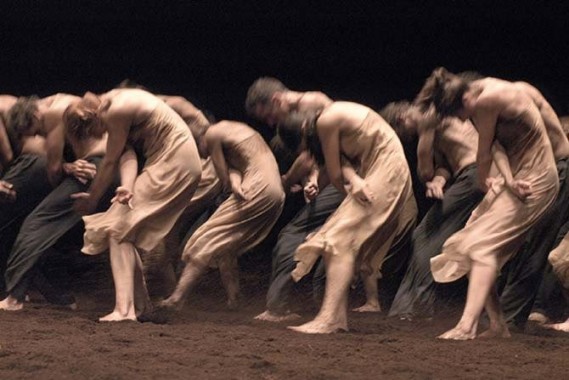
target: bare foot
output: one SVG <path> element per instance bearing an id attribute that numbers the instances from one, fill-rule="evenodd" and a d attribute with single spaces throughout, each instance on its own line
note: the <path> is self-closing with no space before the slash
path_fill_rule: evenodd
<path id="1" fill-rule="evenodd" d="M 381 308 L 379 304 L 366 303 L 360 307 L 356 308 L 355 308 L 351 311 L 360 312 L 377 312 L 375 313 L 381 312 Z"/>
<path id="2" fill-rule="evenodd" d="M 335 333 L 341 331 L 348 331 L 347 325 L 343 323 L 330 323 L 314 320 L 299 326 L 289 326 L 288 328 L 295 331 L 307 334 L 326 334 Z"/>
<path id="3" fill-rule="evenodd" d="M 486 339 L 489 338 L 511 338 L 511 335 L 507 326 L 505 323 L 497 325 L 493 326 L 492 326 L 487 330 L 479 335 L 480 336 L 477 337 Z"/>
<path id="4" fill-rule="evenodd" d="M 0 302 L 0 310 L 11 311 L 18 311 L 23 309 L 23 302 L 19 302 L 17 299 L 10 296 L 8 296 L 8 297 L 1 301 Z"/>
<path id="5" fill-rule="evenodd" d="M 538 324 L 547 324 L 550 322 L 549 318 L 545 315 L 539 312 L 532 312 L 528 317 L 528 321 L 534 322 Z"/>
<path id="6" fill-rule="evenodd" d="M 179 311 L 183 308 L 184 304 L 184 302 L 176 301 L 170 297 L 159 302 L 155 307 L 156 311 Z"/>
<path id="7" fill-rule="evenodd" d="M 240 298 L 238 297 L 239 298 L 229 299 L 228 298 L 227 305 L 228 309 L 232 311 L 238 310 L 239 309 L 241 305 Z"/>
<path id="8" fill-rule="evenodd" d="M 268 310 L 254 317 L 254 319 L 264 321 L 271 322 L 275 322 L 275 323 L 295 320 L 300 318 L 300 315 L 293 313 L 289 313 L 281 315 L 272 313 Z"/>
<path id="9" fill-rule="evenodd" d="M 470 340 L 475 338 L 476 336 L 475 332 L 469 331 L 465 331 L 458 326 L 454 328 L 437 337 L 438 339 L 453 340 Z"/>
<path id="10" fill-rule="evenodd" d="M 129 321 L 137 321 L 137 319 L 135 315 L 123 315 L 123 314 L 116 311 L 113 311 L 113 312 L 103 317 L 99 318 L 99 322 L 110 322 Z"/>
<path id="11" fill-rule="evenodd" d="M 569 332 L 569 320 L 566 321 L 562 323 L 550 324 L 545 324 L 544 327 L 546 328 L 564 332 Z"/>

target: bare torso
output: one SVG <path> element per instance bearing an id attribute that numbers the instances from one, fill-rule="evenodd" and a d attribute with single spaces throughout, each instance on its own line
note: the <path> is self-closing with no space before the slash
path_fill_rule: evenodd
<path id="1" fill-rule="evenodd" d="M 476 158 L 478 141 L 478 133 L 470 121 L 463 122 L 459 119 L 450 117 L 445 119 L 442 126 L 437 131 L 436 144 L 435 149 L 444 157 L 445 161 L 448 165 L 448 169 L 455 175 L 464 168 L 476 162 Z"/>

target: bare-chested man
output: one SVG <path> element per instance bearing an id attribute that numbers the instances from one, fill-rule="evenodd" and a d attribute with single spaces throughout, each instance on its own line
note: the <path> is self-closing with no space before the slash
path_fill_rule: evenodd
<path id="1" fill-rule="evenodd" d="M 389 315 L 411 320 L 417 317 L 432 317 L 434 312 L 435 290 L 436 286 L 430 271 L 430 258 L 440 253 L 443 244 L 450 235 L 463 228 L 472 211 L 481 200 L 484 194 L 477 186 L 476 175 L 476 154 L 479 134 L 470 122 L 463 122 L 457 118 L 451 117 L 440 120 L 432 111 L 422 111 L 419 105 L 415 105 L 405 102 L 388 104 L 381 113 L 394 128 L 404 143 L 415 136 L 419 136 L 418 151 L 418 167 L 422 178 L 426 183 L 427 197 L 437 200 L 427 213 L 413 233 L 413 252 L 407 271 L 391 307 Z"/>
<path id="2" fill-rule="evenodd" d="M 11 310 L 18 310 L 22 308 L 24 298 L 36 265 L 40 259 L 57 241 L 62 236 L 81 220 L 81 216 L 73 210 L 73 201 L 69 195 L 85 190 L 90 180 L 94 178 L 97 164 L 105 153 L 106 137 L 96 138 L 88 136 L 81 130 L 66 129 L 63 123 L 63 115 L 68 106 L 77 102 L 80 98 L 67 94 L 58 94 L 42 99 L 32 98 L 21 98 L 11 111 L 10 127 L 20 134 L 30 136 L 38 135 L 45 139 L 47 158 L 47 172 L 49 180 L 56 187 L 25 219 L 9 257 L 6 278 L 8 297 L 0 302 L 0 309 Z M 69 143 L 76 161 L 69 163 L 62 161 L 65 142 Z M 60 302 L 74 309 L 76 303 L 72 297 L 68 297 Z"/>

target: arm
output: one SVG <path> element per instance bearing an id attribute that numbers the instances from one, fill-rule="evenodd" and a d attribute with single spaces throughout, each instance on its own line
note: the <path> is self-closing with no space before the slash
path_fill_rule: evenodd
<path id="1" fill-rule="evenodd" d="M 210 128 L 206 133 L 203 138 L 205 137 L 208 148 L 209 153 L 211 157 L 214 167 L 222 185 L 225 192 L 231 189 L 230 184 L 228 167 L 224 156 L 222 143 L 221 137 L 215 129 L 217 128 Z"/>
<path id="2" fill-rule="evenodd" d="M 477 101 L 474 121 L 477 127 L 479 134 L 478 150 L 477 155 L 478 185 L 485 193 L 488 189 L 486 183 L 492 161 L 492 146 L 494 142 L 496 124 L 499 112 L 496 106 L 496 99 L 493 97 L 486 97 Z"/>
<path id="3" fill-rule="evenodd" d="M 289 169 L 282 177 L 283 187 L 288 191 L 294 184 L 301 183 L 302 179 L 310 175 L 314 167 L 314 161 L 308 152 L 304 151 L 299 154 Z"/>
<path id="4" fill-rule="evenodd" d="M 341 122 L 338 117 L 328 116 L 327 117 L 321 116 L 317 124 L 318 135 L 322 146 L 326 169 L 331 183 L 341 192 L 345 194 L 344 179 L 341 167 L 340 152 L 340 131 L 338 126 L 342 123 Z"/>
<path id="5" fill-rule="evenodd" d="M 97 174 L 92 183 L 89 190 L 88 196 L 76 200 L 76 209 L 82 213 L 89 213 L 94 211 L 100 199 L 112 182 L 118 165 L 125 148 L 128 135 L 132 121 L 132 115 L 135 111 L 131 108 L 127 108 L 116 111 L 107 118 L 104 122 L 112 127 L 108 129 L 108 136 L 106 153 L 98 168 Z"/>
<path id="6" fill-rule="evenodd" d="M 135 182 L 138 172 L 138 163 L 136 155 L 134 151 L 131 147 L 127 147 L 120 159 L 120 172 L 121 186 L 118 187 L 115 192 L 115 196 L 112 200 L 112 202 L 118 202 L 122 204 L 128 204 L 130 208 L 134 208 L 130 202 L 133 196 L 133 191 Z"/>
<path id="7" fill-rule="evenodd" d="M 1 164 L 0 170 L 6 168 L 13 159 L 13 153 L 5 126 L 1 117 L 0 120 L 0 166 Z"/>
<path id="8" fill-rule="evenodd" d="M 444 195 L 444 187 L 449 179 L 451 178 L 451 174 L 449 170 L 443 165 L 444 159 L 440 153 L 435 153 L 435 160 L 437 164 L 435 169 L 433 178 L 425 184 L 427 190 L 425 195 L 429 198 L 442 199 Z"/>
<path id="9" fill-rule="evenodd" d="M 248 198 L 246 197 L 242 188 L 242 173 L 237 170 L 230 168 L 228 171 L 229 176 L 229 180 L 232 192 L 239 200 L 248 200 Z"/>
<path id="10" fill-rule="evenodd" d="M 63 152 L 65 141 L 65 127 L 62 121 L 55 120 L 51 121 L 49 120 L 54 116 L 46 115 L 44 116 L 46 125 L 54 122 L 55 123 L 53 127 L 47 131 L 45 143 L 47 155 L 47 165 L 48 179 L 53 186 L 57 185 L 61 181 L 63 172 L 62 163 L 63 165 Z"/>
<path id="11" fill-rule="evenodd" d="M 513 177 L 507 155 L 502 145 L 497 142 L 495 142 L 492 147 L 493 161 L 504 180 L 506 185 L 519 199 L 523 200 L 532 194 L 531 183 L 521 180 L 517 180 Z"/>
<path id="12" fill-rule="evenodd" d="M 435 175 L 433 147 L 435 136 L 435 128 L 429 128 L 421 131 L 419 134 L 419 139 L 417 147 L 417 172 L 421 181 L 426 182 L 432 179 Z"/>

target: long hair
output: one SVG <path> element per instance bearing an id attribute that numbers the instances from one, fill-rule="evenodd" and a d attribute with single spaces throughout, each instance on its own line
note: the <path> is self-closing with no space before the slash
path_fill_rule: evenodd
<path id="1" fill-rule="evenodd" d="M 421 109 L 422 111 L 426 111 L 431 104 L 434 104 L 437 111 L 441 116 L 455 116 L 463 106 L 462 97 L 468 88 L 473 76 L 466 73 L 461 77 L 449 72 L 443 67 L 439 67 L 434 70 L 427 80 L 414 101 Z"/>

